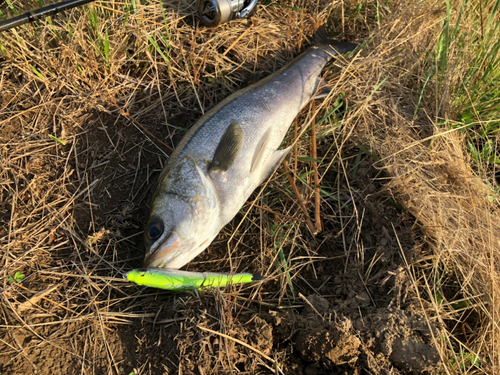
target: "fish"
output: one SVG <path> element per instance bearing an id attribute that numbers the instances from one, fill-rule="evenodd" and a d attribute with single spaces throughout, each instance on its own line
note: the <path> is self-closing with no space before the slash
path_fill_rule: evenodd
<path id="1" fill-rule="evenodd" d="M 193 125 L 173 151 L 159 177 L 157 188 L 153 195 L 150 214 L 144 234 L 146 250 L 143 267 L 177 269 L 181 268 L 206 249 L 225 225 L 232 220 L 254 190 L 272 175 L 292 147 L 283 149 L 279 148 L 293 120 L 300 111 L 312 98 L 316 97 L 322 82 L 319 74 L 333 56 L 355 50 L 356 44 L 331 40 L 322 26 L 313 38 L 312 46 L 284 67 L 255 83 L 232 94 L 211 109 Z"/>

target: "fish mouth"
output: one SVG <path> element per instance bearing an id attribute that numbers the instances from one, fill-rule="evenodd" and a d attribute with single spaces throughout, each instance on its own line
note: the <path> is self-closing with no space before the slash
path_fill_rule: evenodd
<path id="1" fill-rule="evenodd" d="M 144 268 L 167 268 L 171 270 L 179 269 L 188 263 L 205 249 L 212 242 L 213 238 L 208 238 L 199 245 L 184 243 L 181 250 L 180 247 L 180 241 L 178 236 L 174 232 L 167 240 L 165 244 L 148 256 L 147 255 L 144 264 Z"/>
<path id="2" fill-rule="evenodd" d="M 157 248 L 152 254 L 146 255 L 145 259 L 143 263 L 145 268 L 161 268 L 166 266 L 173 259 L 174 259 L 176 254 L 179 250 L 180 245 L 180 241 L 179 237 L 177 233 L 173 232 L 162 245 Z"/>

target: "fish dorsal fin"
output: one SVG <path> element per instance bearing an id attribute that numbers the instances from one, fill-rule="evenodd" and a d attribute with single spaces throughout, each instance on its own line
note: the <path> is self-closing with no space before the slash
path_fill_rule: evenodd
<path id="1" fill-rule="evenodd" d="M 260 139 L 253 156 L 251 165 L 250 170 L 251 173 L 257 170 L 262 166 L 264 159 L 271 137 L 271 128 L 269 128 L 264 134 L 262 138 Z"/>
<path id="2" fill-rule="evenodd" d="M 211 161 L 209 171 L 215 171 L 220 170 L 227 171 L 232 165 L 240 151 L 243 143 L 243 132 L 237 121 L 233 121 L 225 131 Z"/>

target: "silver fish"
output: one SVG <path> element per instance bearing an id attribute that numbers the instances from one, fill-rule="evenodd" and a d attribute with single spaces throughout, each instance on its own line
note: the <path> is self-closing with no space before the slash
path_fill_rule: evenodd
<path id="1" fill-rule="evenodd" d="M 146 251 L 144 266 L 149 267 L 176 269 L 182 267 L 208 247 L 222 228 L 234 217 L 254 190 L 270 176 L 291 149 L 278 150 L 292 122 L 301 109 L 316 93 L 321 80 L 319 76 L 323 68 L 333 55 L 353 50 L 357 45 L 328 40 L 325 29 L 320 28 L 313 41 L 313 46 L 285 67 L 256 83 L 231 95 L 208 112 L 188 131 L 172 154 L 160 176 L 157 189 L 153 197 L 151 213 L 145 233 Z"/>

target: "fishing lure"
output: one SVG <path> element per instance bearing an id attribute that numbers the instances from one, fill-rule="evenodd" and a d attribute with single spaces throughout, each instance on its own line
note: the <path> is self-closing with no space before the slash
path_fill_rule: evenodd
<path id="1" fill-rule="evenodd" d="M 146 268 L 142 269 L 134 269 L 124 274 L 124 278 L 139 285 L 168 290 L 198 289 L 206 287 L 220 287 L 232 284 L 250 283 L 262 279 L 259 276 L 248 273 L 230 274 L 202 272 L 193 272 L 168 269 L 151 268 L 149 269 Z"/>

